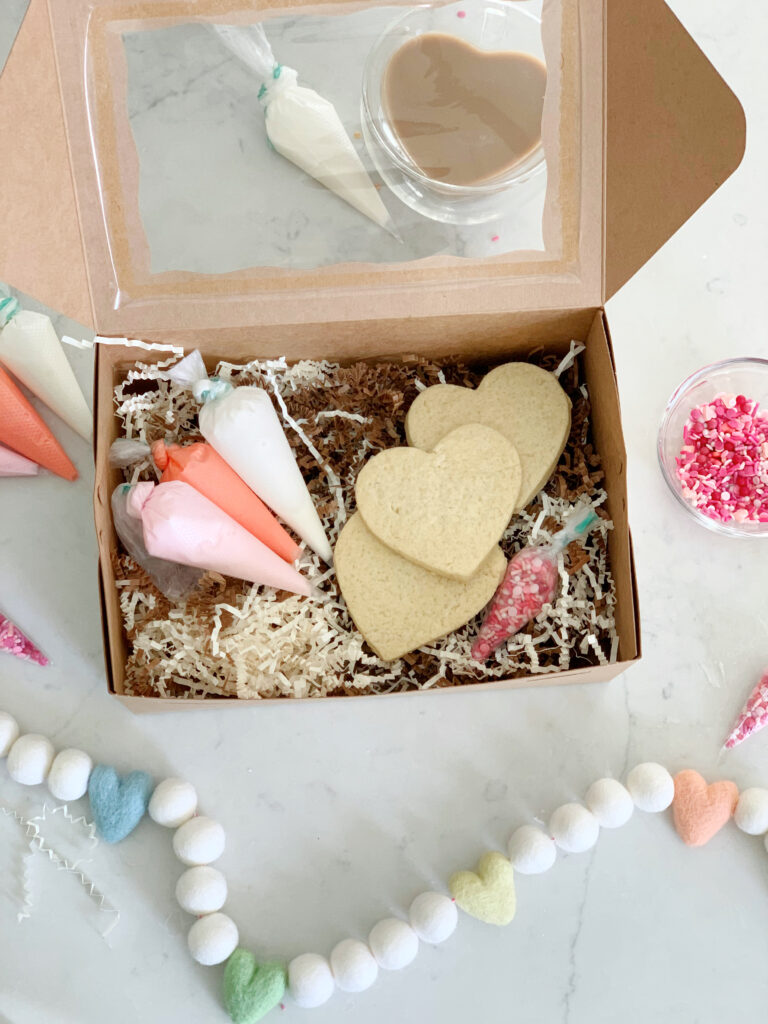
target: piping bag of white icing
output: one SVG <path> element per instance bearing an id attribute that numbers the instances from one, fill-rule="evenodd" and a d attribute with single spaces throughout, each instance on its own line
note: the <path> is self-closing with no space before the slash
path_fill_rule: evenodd
<path id="1" fill-rule="evenodd" d="M 92 435 L 92 416 L 63 348 L 49 317 L 43 314 L 21 309 L 15 297 L 0 298 L 0 363 L 69 426 L 88 441 Z"/>
<path id="2" fill-rule="evenodd" d="M 262 83 L 257 96 L 264 107 L 267 136 L 275 150 L 370 219 L 398 237 L 381 197 L 371 181 L 333 105 L 313 90 L 297 84 L 297 71 L 277 63 L 262 25 L 256 24 L 251 26 L 218 25 L 213 27 L 227 47 L 258 75 Z"/>
<path id="3" fill-rule="evenodd" d="M 312 500 L 268 392 L 253 386 L 233 387 L 230 383 L 214 378 L 209 379 L 200 352 L 194 351 L 170 369 L 166 375 L 176 383 L 192 390 L 197 400 L 203 403 L 198 416 L 201 433 L 205 439 L 253 491 L 329 565 L 332 560 L 332 550 Z"/>

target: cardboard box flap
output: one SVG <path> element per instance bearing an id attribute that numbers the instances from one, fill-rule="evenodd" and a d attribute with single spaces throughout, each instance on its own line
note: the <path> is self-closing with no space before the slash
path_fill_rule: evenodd
<path id="1" fill-rule="evenodd" d="M 605 297 L 609 298 L 654 254 L 739 165 L 745 149 L 745 116 L 738 100 L 663 0 L 608 0 L 605 4 L 606 31 Z"/>
<path id="2" fill-rule="evenodd" d="M 53 44 L 46 0 L 32 0 L 0 78 L 0 136 L 3 140 L 2 173 L 3 198 L 0 219 L 0 278 L 84 325 L 92 326 L 92 313 L 61 104 Z"/>

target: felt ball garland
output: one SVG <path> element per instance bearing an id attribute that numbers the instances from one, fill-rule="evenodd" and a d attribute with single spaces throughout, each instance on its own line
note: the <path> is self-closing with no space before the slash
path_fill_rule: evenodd
<path id="1" fill-rule="evenodd" d="M 197 917 L 187 933 L 191 957 L 204 966 L 224 965 L 223 1002 L 233 1024 L 255 1024 L 281 1001 L 287 988 L 295 1004 L 308 1009 L 326 1004 L 337 989 L 349 993 L 363 992 L 375 982 L 380 972 L 404 969 L 417 957 L 420 942 L 438 944 L 450 938 L 459 923 L 458 908 L 489 924 L 506 925 L 515 917 L 516 901 L 513 873 L 532 874 L 548 871 L 555 864 L 558 848 L 567 853 L 581 853 L 594 846 L 602 828 L 617 828 L 629 821 L 635 809 L 657 814 L 671 806 L 677 832 L 688 845 L 704 845 L 732 816 L 743 833 L 763 837 L 768 851 L 768 789 L 750 788 L 740 793 L 732 782 L 707 783 L 697 772 L 686 769 L 673 778 L 661 764 L 643 763 L 630 770 L 625 785 L 611 778 L 599 779 L 588 788 L 584 804 L 566 803 L 552 812 L 547 833 L 535 825 L 522 825 L 511 834 L 507 857 L 495 850 L 484 853 L 474 871 L 458 871 L 448 883 L 452 896 L 432 891 L 419 894 L 411 904 L 407 921 L 392 917 L 375 923 L 366 942 L 349 937 L 338 942 L 327 958 L 316 952 L 300 954 L 287 965 L 258 962 L 249 951 L 238 947 L 240 933 L 234 920 L 222 910 L 228 896 L 225 876 L 210 864 L 223 854 L 226 839 L 223 827 L 212 819 L 197 815 L 197 793 L 189 783 L 172 777 L 154 786 L 147 773 L 134 772 L 122 777 L 110 766 L 95 765 L 84 751 L 69 749 L 56 753 L 48 738 L 35 734 L 21 734 L 14 717 L 0 710 L 0 752 L 11 778 L 23 785 L 39 785 L 46 781 L 54 798 L 73 801 L 88 793 L 96 828 L 109 843 L 129 835 L 148 810 L 151 820 L 174 831 L 172 848 L 186 869 L 176 881 L 176 898 L 182 910 Z"/>

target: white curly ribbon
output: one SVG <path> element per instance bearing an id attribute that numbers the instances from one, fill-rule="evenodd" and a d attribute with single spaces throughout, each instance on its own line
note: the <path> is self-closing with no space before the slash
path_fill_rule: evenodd
<path id="1" fill-rule="evenodd" d="M 50 845 L 40 831 L 40 824 L 48 820 L 49 808 L 45 803 L 41 814 L 26 818 L 13 808 L 0 804 L 0 813 L 16 822 L 29 840 L 28 849 L 23 856 L 20 875 L 21 895 L 21 906 L 17 916 L 17 923 L 29 918 L 34 907 L 30 870 L 31 860 L 36 852 L 43 853 L 58 869 L 74 875 L 86 891 L 87 895 L 96 902 L 99 911 L 113 915 L 113 919 L 101 934 L 105 940 L 120 920 L 120 913 L 90 878 L 80 868 L 81 860 L 71 861 Z M 82 816 L 74 817 L 65 804 L 50 809 L 50 817 L 59 814 L 71 825 L 81 826 L 87 834 L 91 851 L 98 845 L 95 825 Z"/>

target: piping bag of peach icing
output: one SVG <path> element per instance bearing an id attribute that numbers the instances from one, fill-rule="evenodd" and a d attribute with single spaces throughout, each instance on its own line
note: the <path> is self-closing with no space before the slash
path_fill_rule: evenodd
<path id="1" fill-rule="evenodd" d="M 110 448 L 110 465 L 124 468 L 138 461 L 152 459 L 161 476 L 161 482 L 179 481 L 189 484 L 215 504 L 223 511 L 288 562 L 295 562 L 301 554 L 301 548 L 280 525 L 261 500 L 210 445 L 204 442 L 181 445 L 156 441 L 151 447 L 143 442 L 130 439 L 117 439 Z"/>
<path id="2" fill-rule="evenodd" d="M 152 557 L 203 569 L 306 596 L 312 596 L 313 588 L 307 579 L 195 489 L 183 482 L 174 481 L 166 483 L 139 482 L 131 487 L 126 500 L 127 513 L 142 521 L 144 545 Z"/>
<path id="3" fill-rule="evenodd" d="M 214 378 L 209 379 L 200 352 L 194 351 L 166 372 L 167 376 L 177 384 L 191 389 L 197 401 L 202 403 L 198 416 L 200 431 L 205 439 L 264 503 L 287 524 L 329 565 L 332 560 L 332 551 L 316 509 L 270 397 L 263 389 L 252 386 L 233 387 L 229 382 Z"/>
<path id="4" fill-rule="evenodd" d="M 579 507 L 571 513 L 564 526 L 547 544 L 531 544 L 517 552 L 509 562 L 504 578 L 492 600 L 471 650 L 472 658 L 485 663 L 498 647 L 540 614 L 556 597 L 559 581 L 558 556 L 573 541 L 585 535 L 599 517 L 593 508 Z"/>
<path id="5" fill-rule="evenodd" d="M 19 308 L 17 300 L 12 297 L 0 298 L 0 363 L 71 428 L 88 441 L 92 435 L 92 415 L 50 319 L 47 315 Z"/>
<path id="6" fill-rule="evenodd" d="M 261 83 L 257 96 L 264 109 L 266 133 L 273 148 L 280 154 L 377 224 L 398 237 L 382 199 L 369 177 L 354 147 L 333 104 L 311 89 L 298 85 L 296 70 L 277 63 L 261 23 L 248 26 L 216 25 L 214 29 L 227 47 L 257 75 Z"/>

